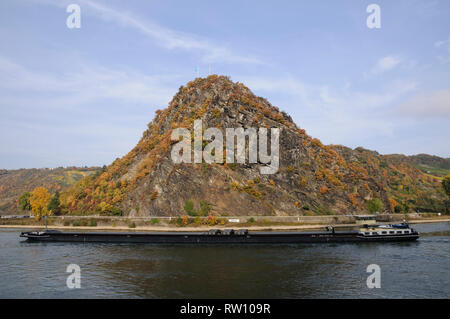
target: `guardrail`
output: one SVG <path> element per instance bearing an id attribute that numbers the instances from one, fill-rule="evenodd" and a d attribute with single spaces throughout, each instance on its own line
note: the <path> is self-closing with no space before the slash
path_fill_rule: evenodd
<path id="1" fill-rule="evenodd" d="M 219 218 L 226 219 L 230 222 L 234 222 L 238 223 L 242 222 L 246 222 L 250 219 L 257 221 L 286 222 L 354 222 L 356 218 L 355 217 L 360 215 L 324 215 L 306 216 L 302 215 L 294 216 L 251 216 L 215 216 Z M 84 218 L 95 219 L 123 220 L 148 221 L 154 219 L 170 221 L 179 218 L 179 216 L 144 216 L 146 217 L 138 216 L 135 217 L 131 216 L 112 216 L 90 215 L 64 215 L 62 216 L 49 216 L 52 218 L 67 220 Z M 398 221 L 406 218 L 409 219 L 419 218 L 424 217 L 419 213 L 406 214 L 408 215 L 400 214 L 381 214 L 375 215 L 377 221 Z M 33 216 L 27 215 L 0 215 L 0 218 L 5 219 L 33 218 Z M 189 216 L 189 218 L 193 218 L 208 219 L 208 216 Z M 441 214 L 435 213 L 436 217 L 441 216 Z M 428 217 L 432 213 L 427 213 Z"/>
<path id="2" fill-rule="evenodd" d="M 10 219 L 27 218 L 31 218 L 34 216 L 26 215 L 0 215 L 0 218 L 5 219 Z"/>

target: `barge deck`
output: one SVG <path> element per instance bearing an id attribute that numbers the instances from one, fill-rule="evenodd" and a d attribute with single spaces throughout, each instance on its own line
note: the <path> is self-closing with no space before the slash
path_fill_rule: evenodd
<path id="1" fill-rule="evenodd" d="M 250 232 L 246 230 L 211 230 L 207 232 L 151 232 L 147 233 L 133 232 L 63 232 L 54 230 L 50 230 L 39 232 L 21 232 L 20 237 L 25 238 L 31 242 L 86 242 L 109 243 L 141 243 L 164 244 L 265 244 L 318 243 L 359 242 L 380 242 L 413 241 L 419 239 L 419 234 L 414 230 L 409 228 L 405 229 L 380 227 L 378 229 L 365 227 L 358 231 L 336 231 L 331 228 L 331 230 L 322 232 Z"/>

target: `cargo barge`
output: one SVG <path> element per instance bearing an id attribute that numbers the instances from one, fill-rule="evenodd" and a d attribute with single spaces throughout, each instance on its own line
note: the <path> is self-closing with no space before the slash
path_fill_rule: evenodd
<path id="1" fill-rule="evenodd" d="M 318 232 L 276 232 L 272 231 L 262 232 L 250 232 L 246 229 L 232 230 L 234 229 L 222 230 L 213 229 L 206 232 L 151 232 L 147 233 L 139 232 L 63 232 L 55 230 L 38 231 L 30 232 L 21 232 L 20 237 L 25 238 L 31 242 L 84 242 L 107 243 L 140 243 L 163 244 L 282 244 L 305 243 L 328 243 L 351 242 L 386 242 L 413 241 L 419 238 L 418 232 L 404 223 L 395 225 L 365 225 L 357 230 L 345 231 L 337 231 L 332 227 L 327 227 L 326 231 Z"/>

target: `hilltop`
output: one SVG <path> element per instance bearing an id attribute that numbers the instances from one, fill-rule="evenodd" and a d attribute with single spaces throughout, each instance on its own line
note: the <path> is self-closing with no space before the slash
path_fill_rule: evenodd
<path id="1" fill-rule="evenodd" d="M 217 215 L 221 216 L 242 215 L 293 215 L 365 213 L 370 206 L 384 212 L 443 211 L 445 196 L 440 186 L 440 177 L 421 171 L 417 165 L 432 165 L 432 161 L 424 162 L 424 156 L 410 157 L 399 155 L 384 155 L 362 148 L 353 149 L 338 145 L 323 145 L 320 140 L 311 137 L 302 129 L 295 124 L 289 115 L 271 104 L 264 98 L 255 96 L 244 84 L 232 82 L 228 77 L 212 75 L 206 78 L 199 78 L 180 88 L 166 109 L 158 111 L 137 145 L 127 154 L 110 165 L 100 174 L 85 177 L 75 185 L 62 192 L 61 201 L 65 213 L 141 216 Z M 280 163 L 278 173 L 270 175 L 259 174 L 260 163 L 248 164 L 206 164 L 174 164 L 170 156 L 172 131 L 179 127 L 192 129 L 193 121 L 201 119 L 204 127 L 215 127 L 220 129 L 242 127 L 280 128 Z M 438 161 L 448 163 L 449 159 L 438 159 Z"/>

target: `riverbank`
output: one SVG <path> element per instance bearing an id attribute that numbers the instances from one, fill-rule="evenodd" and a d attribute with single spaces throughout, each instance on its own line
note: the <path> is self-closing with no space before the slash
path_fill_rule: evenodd
<path id="1" fill-rule="evenodd" d="M 247 229 L 251 231 L 278 231 L 301 230 L 315 230 L 320 229 L 326 226 L 325 224 L 306 224 L 284 225 L 275 225 L 271 224 L 263 225 L 231 225 L 212 225 L 190 226 L 185 226 L 179 227 L 171 225 L 171 226 L 160 225 L 148 226 L 139 226 L 133 227 L 100 225 L 98 226 L 71 226 L 49 225 L 49 228 L 59 230 L 87 230 L 92 231 L 96 230 L 101 231 L 140 231 L 144 232 L 167 231 L 180 231 L 184 232 L 197 231 L 206 231 L 212 228 L 217 229 L 227 229 L 231 228 L 236 229 Z M 407 221 L 411 224 L 418 224 L 437 223 L 450 222 L 450 218 L 437 218 L 433 219 L 420 219 Z M 31 229 L 45 229 L 45 226 L 41 225 L 35 225 L 12 224 L 8 225 L 0 225 L 0 228 Z M 354 223 L 349 224 L 334 224 L 333 227 L 338 228 L 350 228 L 358 225 Z"/>

